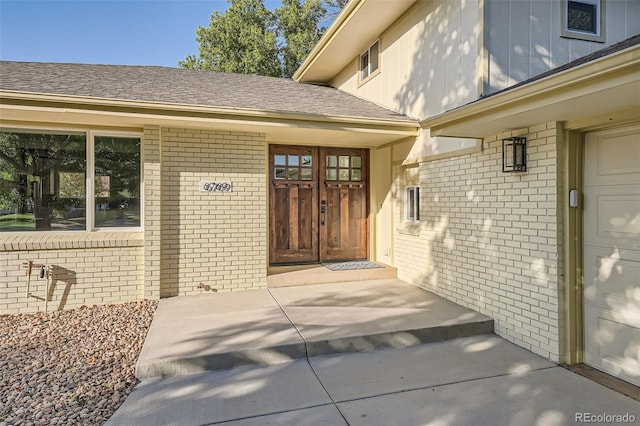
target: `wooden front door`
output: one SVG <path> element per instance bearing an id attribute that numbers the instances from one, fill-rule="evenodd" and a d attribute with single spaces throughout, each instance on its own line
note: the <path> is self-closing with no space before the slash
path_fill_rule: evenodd
<path id="1" fill-rule="evenodd" d="M 298 147 L 270 145 L 270 168 L 270 263 L 298 263 L 315 262 L 319 261 L 318 233 L 318 149 L 313 147 Z"/>
<path id="2" fill-rule="evenodd" d="M 270 253 L 269 260 L 271 264 L 296 263 L 311 263 L 332 260 L 366 259 L 368 254 L 368 152 L 364 149 L 324 148 L 271 145 L 269 152 Z"/>
<path id="3" fill-rule="evenodd" d="M 368 152 L 364 149 L 320 148 L 320 260 L 368 259 Z"/>

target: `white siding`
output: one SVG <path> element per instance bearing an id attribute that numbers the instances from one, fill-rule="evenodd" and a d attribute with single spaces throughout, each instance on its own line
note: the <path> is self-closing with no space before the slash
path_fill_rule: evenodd
<path id="1" fill-rule="evenodd" d="M 558 0 L 485 0 L 485 47 L 487 51 L 488 66 L 484 92 L 489 94 L 579 58 L 640 33 L 640 0 L 604 0 L 604 31 L 605 43 L 571 39 L 561 37 L 562 23 L 560 13 L 562 3 Z"/>

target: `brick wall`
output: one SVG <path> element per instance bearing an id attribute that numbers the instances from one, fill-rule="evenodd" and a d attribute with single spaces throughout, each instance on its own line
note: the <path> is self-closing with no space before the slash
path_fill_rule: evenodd
<path id="1" fill-rule="evenodd" d="M 413 235 L 398 224 L 395 234 L 395 260 L 400 278 L 424 287 L 453 301 L 494 318 L 496 333 L 519 345 L 556 362 L 562 357 L 560 346 L 562 291 L 561 251 L 562 226 L 559 208 L 562 202 L 562 185 L 559 153 L 561 132 L 555 123 L 548 123 L 516 133 L 504 134 L 485 139 L 483 152 L 427 162 L 420 164 L 421 216 L 419 235 Z M 501 173 L 501 139 L 513 135 L 526 136 L 528 140 L 528 172 L 524 174 Z M 399 166 L 394 169 L 396 194 L 402 194 L 401 180 L 402 170 Z M 396 202 L 396 224 L 402 223 L 402 203 Z"/>
<path id="2" fill-rule="evenodd" d="M 111 303 L 217 291 L 227 291 L 266 287 L 267 245 L 266 144 L 264 135 L 254 133 L 178 129 L 149 126 L 144 129 L 144 232 L 0 233 L 0 314 L 44 310 L 44 301 L 25 297 L 27 279 L 21 264 L 30 261 L 53 266 L 54 284 L 49 292 L 48 305 L 49 311 L 92 304 Z M 199 191 L 199 181 L 230 181 L 234 185 L 231 193 L 208 193 Z M 42 299 L 45 291 L 45 280 L 36 279 L 38 270 L 33 272 L 30 292 Z"/>
<path id="3" fill-rule="evenodd" d="M 159 137 L 161 164 L 161 230 L 161 297 L 202 293 L 199 285 L 205 286 L 205 291 L 227 291 L 266 287 L 267 237 L 266 144 L 264 135 L 252 133 L 161 128 Z M 199 181 L 230 181 L 234 187 L 232 193 L 206 193 L 199 190 Z M 149 192 L 159 189 L 146 187 Z M 152 209 L 154 215 L 158 210 Z"/>
<path id="4" fill-rule="evenodd" d="M 26 270 L 21 266 L 28 261 L 51 266 L 52 275 L 48 293 L 48 311 L 105 303 L 119 303 L 143 298 L 143 249 L 142 233 L 60 233 L 52 232 L 44 238 L 41 233 L 28 235 L 22 234 L 4 235 L 0 247 L 0 314 L 24 313 L 45 310 L 44 297 L 47 287 L 47 280 L 38 278 L 39 270 L 32 270 L 30 292 L 36 297 L 26 297 L 27 281 Z"/>

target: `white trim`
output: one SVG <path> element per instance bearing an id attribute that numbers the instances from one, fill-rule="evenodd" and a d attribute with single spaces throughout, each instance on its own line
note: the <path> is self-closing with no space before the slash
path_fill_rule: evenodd
<path id="1" fill-rule="evenodd" d="M 405 221 L 411 223 L 420 223 L 420 185 L 406 185 L 405 188 Z M 412 206 L 413 208 L 413 218 L 410 214 Z M 413 196 L 410 196 L 412 192 Z"/>
<path id="2" fill-rule="evenodd" d="M 95 230 L 95 202 L 94 200 L 95 172 L 94 133 L 90 129 L 87 133 L 86 150 L 86 204 L 85 208 L 86 230 L 90 232 Z"/>

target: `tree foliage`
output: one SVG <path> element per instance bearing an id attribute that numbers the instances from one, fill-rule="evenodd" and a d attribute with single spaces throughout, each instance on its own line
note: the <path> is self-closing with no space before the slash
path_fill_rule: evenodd
<path id="1" fill-rule="evenodd" d="M 225 72 L 262 75 L 280 77 L 290 77 L 300 65 L 320 38 L 329 19 L 333 19 L 348 0 L 283 0 L 281 7 L 271 11 L 264 6 L 264 0 L 227 0 L 230 4 L 229 8 L 223 13 L 216 11 L 211 15 L 209 27 L 199 27 L 196 31 L 196 39 L 199 45 L 199 55 L 190 55 L 178 63 L 182 68 L 203 69 Z"/>

